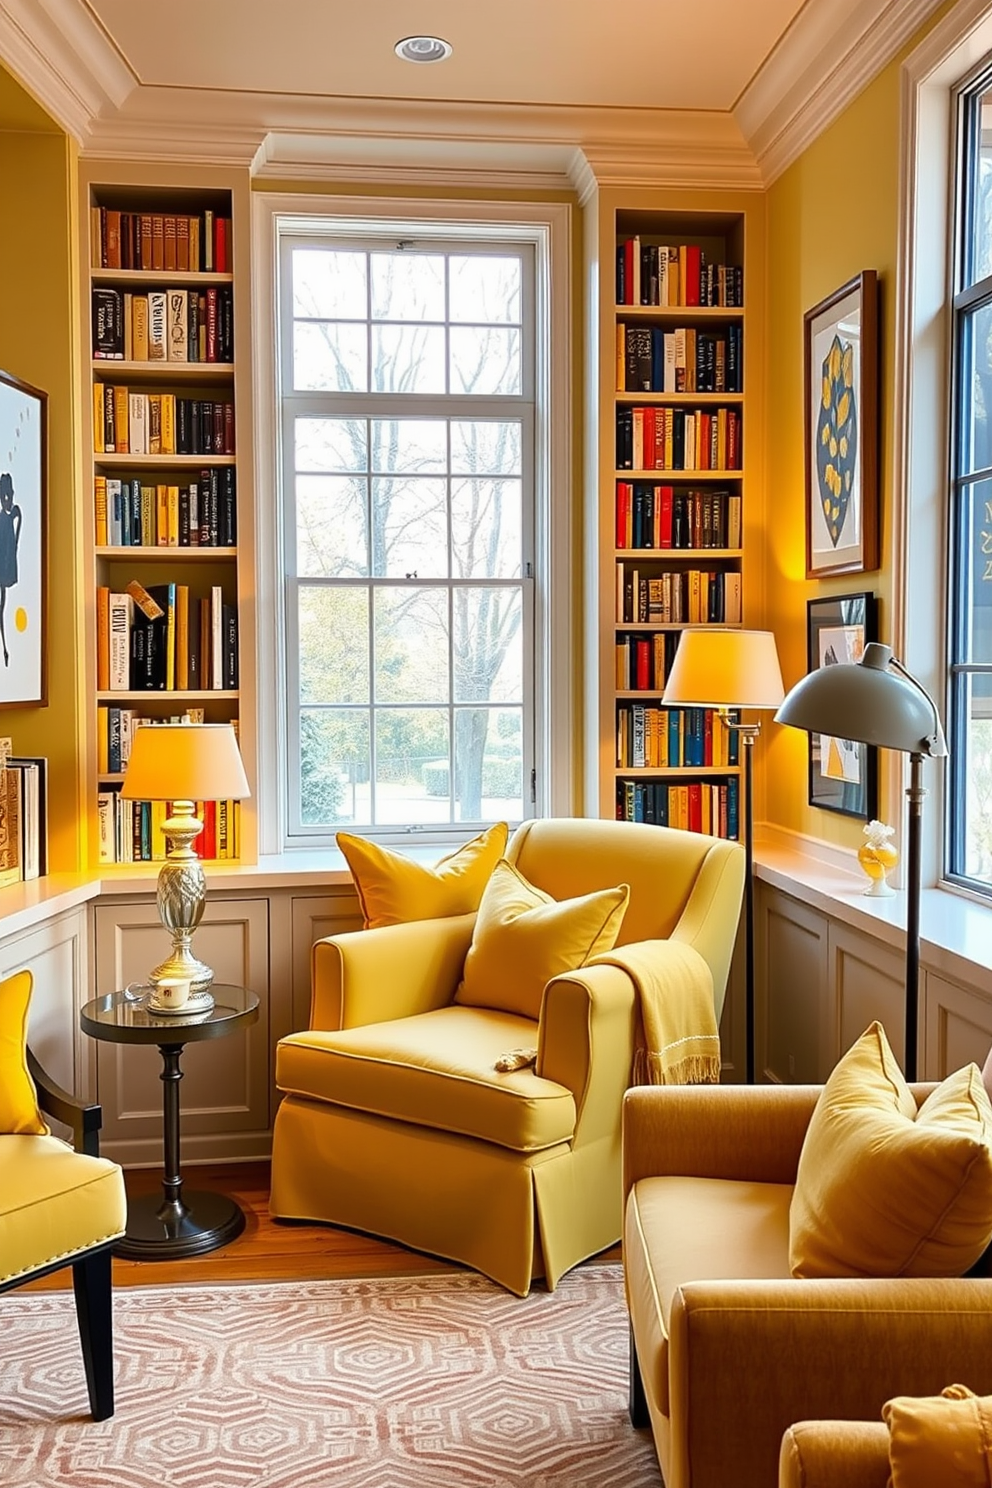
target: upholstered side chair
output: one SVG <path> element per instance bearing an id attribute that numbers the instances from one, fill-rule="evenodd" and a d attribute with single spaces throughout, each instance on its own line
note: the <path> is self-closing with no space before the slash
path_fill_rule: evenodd
<path id="1" fill-rule="evenodd" d="M 538 1276 L 552 1289 L 566 1270 L 619 1240 L 621 1229 L 620 1130 L 622 1097 L 631 1080 L 638 1030 L 638 997 L 630 971 L 608 959 L 550 979 L 535 1018 L 493 1007 L 463 1005 L 456 999 L 476 917 L 470 913 L 329 937 L 313 946 L 310 1028 L 280 1040 L 275 1075 L 283 1095 L 274 1130 L 271 1211 L 278 1218 L 325 1221 L 372 1233 L 475 1268 L 521 1296 Z M 583 819 L 547 819 L 525 823 L 508 844 L 506 858 L 528 882 L 559 901 L 626 884 L 631 890 L 617 945 L 618 957 L 635 947 L 662 989 L 694 969 L 702 974 L 718 1021 L 738 924 L 743 886 L 743 849 L 730 841 L 648 825 Z M 500 1055 L 529 1047 L 537 1051 L 534 1063 L 508 1073 L 496 1069 Z"/>
<path id="2" fill-rule="evenodd" d="M 80 1102 L 49 1079 L 23 1042 L 32 977 L 24 970 L 0 984 L 0 1293 L 71 1265 L 75 1302 L 91 1416 L 98 1422 L 114 1414 L 111 1249 L 126 1227 L 126 1199 L 122 1168 L 98 1155 L 101 1107 Z M 44 1114 L 72 1129 L 73 1146 L 50 1133 Z"/>

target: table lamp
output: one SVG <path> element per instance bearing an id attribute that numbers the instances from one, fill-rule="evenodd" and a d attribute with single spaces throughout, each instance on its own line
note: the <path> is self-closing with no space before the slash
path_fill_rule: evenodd
<path id="1" fill-rule="evenodd" d="M 768 710 L 778 708 L 785 695 L 773 633 L 708 625 L 683 630 L 662 699 L 668 706 L 697 706 L 716 709 L 726 727 L 736 730 L 743 745 L 744 787 L 745 904 L 745 1012 L 746 1076 L 748 1083 L 754 1083 L 755 1045 L 753 854 L 752 750 L 761 727 L 760 721 L 745 723 L 729 719 L 730 710 Z"/>
<path id="2" fill-rule="evenodd" d="M 906 991 L 906 1019 L 904 1072 L 908 1080 L 916 1080 L 918 1056 L 919 912 L 920 904 L 922 807 L 926 792 L 922 784 L 923 757 L 944 757 L 947 752 L 936 704 L 920 683 L 901 665 L 887 645 L 871 641 L 858 661 L 821 667 L 806 675 L 789 693 L 776 715 L 777 721 L 806 730 L 909 753 L 911 765 L 910 782 L 906 792 L 908 805 Z"/>
<path id="3" fill-rule="evenodd" d="M 157 905 L 161 920 L 172 936 L 172 953 L 149 974 L 152 985 L 165 978 L 189 980 L 191 992 L 201 991 L 213 981 L 213 970 L 193 956 L 191 942 L 204 910 L 206 883 L 202 865 L 192 846 L 203 825 L 194 813 L 196 800 L 240 800 L 251 795 L 232 724 L 144 724 L 135 730 L 121 793 L 123 799 L 169 801 L 173 812 L 163 824 L 168 853 L 157 880 Z"/>

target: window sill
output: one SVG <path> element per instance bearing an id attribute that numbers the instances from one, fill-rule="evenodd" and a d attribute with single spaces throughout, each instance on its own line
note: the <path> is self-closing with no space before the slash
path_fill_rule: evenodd
<path id="1" fill-rule="evenodd" d="M 754 843 L 755 877 L 857 931 L 875 938 L 900 954 L 905 954 L 907 897 L 905 890 L 899 890 L 890 898 L 872 899 L 865 894 L 863 876 L 852 867 L 848 870 L 840 860 L 827 861 L 809 853 L 766 838 Z M 922 891 L 920 906 L 921 963 L 930 971 L 992 997 L 992 968 L 989 963 L 992 944 L 992 906 L 945 888 L 929 888 Z"/>

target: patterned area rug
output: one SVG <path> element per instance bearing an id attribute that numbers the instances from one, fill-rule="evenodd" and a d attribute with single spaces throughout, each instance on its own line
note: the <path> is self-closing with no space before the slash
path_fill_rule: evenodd
<path id="1" fill-rule="evenodd" d="M 520 1300 L 478 1276 L 165 1288 L 122 1288 L 115 1291 L 116 1415 L 98 1425 L 90 1421 L 71 1293 L 11 1293 L 0 1299 L 0 1480 L 5 1488 L 331 1488 L 656 1488 L 661 1480 L 649 1432 L 633 1430 L 627 1415 L 627 1327 L 620 1266 L 601 1265 L 573 1271 L 551 1295 L 539 1290 Z"/>

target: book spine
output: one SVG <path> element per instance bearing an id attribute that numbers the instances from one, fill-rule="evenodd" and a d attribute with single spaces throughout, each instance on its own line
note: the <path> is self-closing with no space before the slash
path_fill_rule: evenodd
<path id="1" fill-rule="evenodd" d="M 130 684 L 129 671 L 131 616 L 131 599 L 126 593 L 109 593 L 109 671 L 108 690 L 128 690 Z"/>

